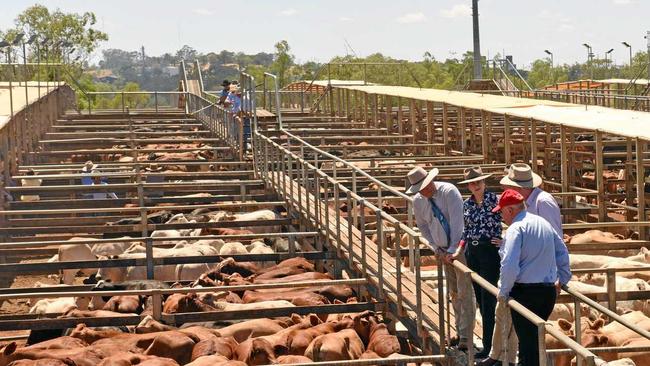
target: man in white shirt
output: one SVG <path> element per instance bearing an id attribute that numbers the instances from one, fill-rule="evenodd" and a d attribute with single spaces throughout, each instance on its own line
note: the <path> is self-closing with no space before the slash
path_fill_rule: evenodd
<path id="1" fill-rule="evenodd" d="M 420 166 L 410 171 L 407 176 L 410 186 L 406 194 L 415 194 L 413 201 L 413 207 L 417 225 L 424 239 L 428 241 L 437 256 L 443 258 L 447 282 L 447 286 L 454 310 L 456 329 L 459 340 L 458 346 L 460 350 L 465 350 L 472 345 L 475 308 L 471 281 L 451 264 L 454 259 L 466 264 L 465 255 L 453 257 L 462 238 L 464 225 L 463 202 L 461 195 L 457 188 L 452 184 L 444 182 L 433 182 L 439 171 L 435 168 L 428 173 Z"/>

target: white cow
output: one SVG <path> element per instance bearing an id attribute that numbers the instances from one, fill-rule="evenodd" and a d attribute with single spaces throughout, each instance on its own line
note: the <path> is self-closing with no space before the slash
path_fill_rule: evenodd
<path id="1" fill-rule="evenodd" d="M 265 209 L 248 213 L 227 215 L 221 221 L 250 221 L 273 220 L 281 217 L 271 210 Z M 279 231 L 280 228 L 276 225 L 274 226 L 258 226 L 242 227 L 239 229 L 245 230 L 249 230 L 254 233 L 259 234 L 271 233 Z"/>
<path id="2" fill-rule="evenodd" d="M 87 244 L 77 244 L 75 245 L 61 245 L 58 249 L 58 257 L 60 262 L 77 261 L 93 261 L 98 259 L 92 252 L 92 248 Z M 82 270 L 74 269 L 63 269 L 62 281 L 64 284 L 71 285 L 74 283 L 74 279 L 77 273 L 81 272 L 85 275 L 89 275 L 95 272 L 97 269 L 87 268 Z"/>
<path id="3" fill-rule="evenodd" d="M 255 241 L 245 247 L 250 254 L 273 254 L 274 250 L 261 241 Z M 275 265 L 276 263 L 273 261 L 265 261 L 260 263 L 261 268 L 267 268 Z"/>
<path id="4" fill-rule="evenodd" d="M 58 313 L 63 313 L 67 310 L 72 307 L 77 307 L 75 297 L 62 297 L 60 298 L 49 298 L 38 300 L 32 308 L 30 308 L 29 313 L 35 314 Z"/>
<path id="5" fill-rule="evenodd" d="M 219 255 L 233 255 L 248 254 L 248 251 L 246 247 L 242 243 L 238 242 L 228 242 L 223 245 L 219 251 Z"/>

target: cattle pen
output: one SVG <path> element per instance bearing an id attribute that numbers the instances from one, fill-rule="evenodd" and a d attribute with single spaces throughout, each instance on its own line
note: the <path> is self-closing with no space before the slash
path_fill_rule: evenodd
<path id="1" fill-rule="evenodd" d="M 24 299 L 104 297 L 134 295 L 151 299 L 151 319 L 173 327 L 199 322 L 221 322 L 315 314 L 325 317 L 369 311 L 380 314 L 405 346 L 398 356 L 321 363 L 350 365 L 474 363 L 474 349 L 462 354 L 449 343 L 456 334 L 453 309 L 444 290 L 443 269 L 414 225 L 412 198 L 404 194 L 404 175 L 415 166 L 440 168 L 440 179 L 454 183 L 462 180 L 463 168 L 479 165 L 485 172 L 500 175 L 509 163 L 527 162 L 544 178 L 544 186 L 561 204 L 564 231 L 571 236 L 597 228 L 620 235 L 607 243 L 591 241 L 567 244 L 571 253 L 606 254 L 611 251 L 640 251 L 648 246 L 646 171 L 649 164 L 649 113 L 536 99 L 370 84 L 364 81 L 326 80 L 299 82 L 280 89 L 272 73 L 259 80 L 241 72 L 243 114 L 240 119 L 215 103 L 215 94 L 204 89 L 200 71 L 193 75 L 180 63 L 181 89 L 173 92 L 121 92 L 122 107 L 114 110 L 75 110 L 72 87 L 58 82 L 34 101 L 12 110 L 0 129 L 3 187 L 0 216 L 0 303 L 11 303 L 11 311 L 0 314 L 0 335 L 3 341 L 24 340 L 31 331 L 65 328 L 139 325 L 146 316 L 140 313 L 114 317 L 77 317 L 55 312 L 27 313 Z M 650 331 L 620 314 L 618 303 L 650 300 L 650 289 L 619 289 L 620 275 L 650 273 L 648 264 L 573 269 L 574 275 L 604 276 L 603 291 L 585 294 L 568 285 L 558 301 L 574 306 L 573 333 L 568 334 L 510 299 L 509 306 L 537 325 L 540 336 L 540 364 L 545 365 L 564 355 L 582 365 L 598 365 L 626 354 L 650 352 L 650 345 L 585 345 L 580 313 L 597 312 L 640 338 L 650 339 Z M 315 286 L 352 289 L 355 301 L 336 298 L 317 303 L 295 301 L 288 307 L 166 313 L 164 301 L 175 294 L 283 292 Z M 301 257 L 327 276 L 314 281 L 239 282 L 230 277 L 191 288 L 198 278 L 178 278 L 179 269 L 204 264 L 213 269 L 244 262 L 272 266 Z M 133 271 L 140 268 L 145 279 L 164 279 L 169 288 L 97 291 L 96 284 L 84 284 L 77 271 L 109 274 L 109 270 Z M 234 241 L 248 247 L 261 238 L 274 249 L 269 253 L 213 252 L 190 255 L 162 255 L 184 243 Z M 68 259 L 60 257 L 79 247 L 112 248 L 118 245 L 141 255 L 126 258 L 111 254 Z M 66 272 L 74 274 L 69 286 L 36 288 L 28 280 Z M 495 295 L 497 289 L 462 264 L 455 263 L 470 279 Z M 147 108 L 133 108 L 128 100 L 133 93 L 148 98 Z M 275 214 L 261 219 L 245 215 L 262 210 Z M 87 160 L 97 165 L 95 172 L 81 172 Z M 84 184 L 84 178 L 104 178 L 105 184 Z M 39 185 L 8 184 L 38 178 Z M 223 212 L 229 218 L 213 219 L 207 212 Z M 157 273 L 173 266 L 176 278 Z M 480 343 L 480 324 L 470 337 Z M 19 200 L 19 196 L 38 196 L 39 200 Z M 89 100 L 100 93 L 81 91 Z M 58 261 L 45 261 L 58 254 Z"/>

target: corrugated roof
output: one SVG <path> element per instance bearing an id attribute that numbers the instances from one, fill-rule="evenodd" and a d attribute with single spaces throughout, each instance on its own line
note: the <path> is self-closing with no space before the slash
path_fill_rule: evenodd
<path id="1" fill-rule="evenodd" d="M 353 86 L 339 86 L 343 88 L 357 90 L 369 93 L 396 96 L 407 98 L 445 103 L 456 106 L 471 109 L 477 109 L 502 114 L 507 114 L 523 118 L 532 118 L 540 121 L 590 130 L 599 129 L 605 132 L 628 137 L 639 137 L 650 140 L 650 113 L 615 109 L 596 106 L 587 106 L 551 101 L 463 92 L 396 86 L 371 86 L 355 85 Z"/>

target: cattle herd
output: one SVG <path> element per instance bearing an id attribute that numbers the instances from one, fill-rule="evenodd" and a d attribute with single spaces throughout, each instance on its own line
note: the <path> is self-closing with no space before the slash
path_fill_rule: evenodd
<path id="1" fill-rule="evenodd" d="M 149 212 L 146 219 L 149 224 L 172 225 L 207 224 L 187 229 L 159 229 L 148 234 L 155 242 L 152 251 L 155 258 L 219 257 L 187 263 L 155 265 L 153 279 L 148 279 L 145 265 L 60 270 L 58 286 L 35 283 L 34 287 L 57 286 L 57 291 L 83 283 L 92 291 L 139 291 L 143 294 L 29 298 L 31 317 L 81 318 L 75 327 L 60 329 L 33 329 L 26 340 L 0 342 L 0 366 L 124 366 L 135 365 L 158 366 L 191 365 L 195 366 L 284 364 L 401 357 L 421 353 L 409 340 L 395 335 L 394 320 L 384 313 L 365 310 L 350 312 L 317 311 L 323 305 L 340 305 L 342 309 L 374 300 L 353 285 L 337 283 L 336 278 L 314 262 L 299 256 L 285 255 L 285 260 L 241 261 L 234 257 L 301 252 L 315 249 L 313 236 L 290 241 L 287 235 L 275 235 L 287 229 L 277 222 L 288 217 L 281 206 L 234 214 L 238 203 L 263 203 L 231 197 L 232 210 L 195 209 L 191 211 L 166 209 L 164 204 Z M 650 250 L 643 249 L 603 250 L 596 254 L 570 254 L 571 270 L 599 269 L 603 271 L 576 272 L 568 287 L 586 294 L 607 294 L 607 269 L 647 267 L 650 262 Z M 94 156 L 102 162 L 130 163 L 134 161 L 176 163 L 166 166 L 162 174 L 220 170 L 217 165 L 202 164 L 216 160 L 212 145 L 188 142 L 186 143 L 141 145 L 146 150 L 198 150 L 182 152 L 139 152 L 135 158 L 128 153 L 109 153 Z M 126 235 L 110 242 L 75 233 L 48 262 L 65 262 L 131 259 L 146 259 L 147 244 Z M 581 343 L 585 347 L 650 346 L 649 340 L 584 305 L 580 307 Z M 615 313 L 650 333 L 650 301 L 634 294 L 649 291 L 650 271 L 619 271 L 614 276 L 617 292 L 630 295 L 616 302 Z M 556 304 L 550 320 L 556 328 L 575 339 L 576 310 L 572 302 Z M 629 240 L 628 236 L 595 230 L 564 237 L 566 242 L 574 245 L 598 243 L 604 245 Z M 374 211 L 331 202 L 329 207 L 340 211 L 342 218 L 364 216 L 370 240 L 378 243 Z M 598 353 L 607 362 L 625 358 L 628 365 L 650 366 L 650 351 Z M 237 319 L 191 322 L 164 321 L 177 314 L 233 312 Z M 82 318 L 117 318 L 138 316 L 138 325 L 88 327 Z M 394 255 L 394 248 L 408 248 L 408 235 L 398 237 L 386 226 L 382 237 L 383 249 Z M 395 154 L 383 150 L 363 149 L 349 153 L 342 144 L 341 151 L 333 150 L 333 154 L 348 158 L 387 157 Z M 380 208 L 390 215 L 404 215 L 406 207 L 402 202 L 385 199 Z M 129 217 L 110 222 L 106 226 L 134 227 L 141 223 L 142 217 Z M 576 362 L 573 355 L 553 355 L 554 366 L 568 366 Z M 422 271 L 436 271 L 436 259 L 422 256 Z M 567 347 L 548 334 L 545 345 L 550 349 Z M 321 170 L 342 168 L 341 162 L 321 162 Z M 415 160 L 385 160 L 384 165 L 415 164 Z M 66 163 L 83 162 L 89 158 L 86 153 L 66 159 Z M 283 310 L 285 316 L 265 317 L 264 312 L 272 309 Z M 361 191 L 369 194 L 380 189 L 372 182 Z M 353 164 L 363 169 L 375 165 L 367 161 L 357 161 Z M 248 237 L 242 240 L 209 238 L 215 236 Z M 210 193 L 196 193 L 187 197 L 210 198 Z M 245 289 L 247 285 L 278 285 L 265 288 Z M 608 178 L 621 180 L 625 172 L 617 172 Z M 162 291 L 160 299 L 148 294 L 152 290 Z M 135 132 L 154 132 L 148 127 L 138 127 Z M 348 144 L 347 148 L 368 145 L 362 142 Z M 614 185 L 607 190 L 615 192 L 622 187 Z M 443 285 L 433 281 L 432 286 L 441 290 Z M 411 264 L 405 256 L 403 271 Z M 276 222 L 260 226 L 256 221 Z M 129 146 L 121 145 L 112 147 L 118 150 Z M 392 187 L 403 192 L 404 187 Z"/>

